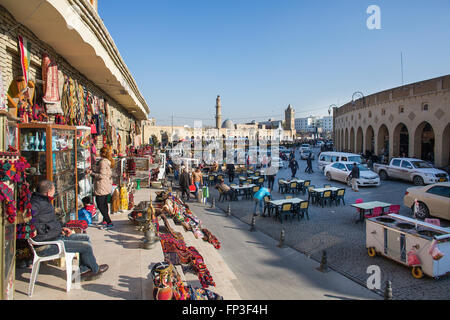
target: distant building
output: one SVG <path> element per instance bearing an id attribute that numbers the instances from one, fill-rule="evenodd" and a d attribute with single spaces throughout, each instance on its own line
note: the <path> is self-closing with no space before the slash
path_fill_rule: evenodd
<path id="1" fill-rule="evenodd" d="M 303 134 L 308 133 L 312 133 L 321 132 L 323 133 L 328 132 L 332 132 L 333 128 L 333 117 L 329 116 L 321 117 L 310 116 L 305 118 L 295 118 L 295 130 L 299 133 Z"/>

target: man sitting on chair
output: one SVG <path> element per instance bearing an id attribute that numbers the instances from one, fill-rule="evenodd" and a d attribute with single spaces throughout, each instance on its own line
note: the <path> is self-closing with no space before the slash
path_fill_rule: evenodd
<path id="1" fill-rule="evenodd" d="M 73 234 L 71 230 L 64 227 L 57 219 L 54 208 L 51 203 L 55 192 L 55 187 L 52 181 L 44 180 L 38 183 L 36 192 L 32 194 L 31 202 L 34 213 L 33 220 L 37 233 L 36 237 L 33 240 L 37 242 L 42 242 L 60 240 L 64 241 L 65 251 L 80 254 L 80 263 L 81 280 L 93 280 L 98 278 L 108 269 L 108 265 L 104 264 L 99 266 L 96 261 L 90 241 L 89 236 L 84 234 Z M 59 248 L 55 245 L 46 245 L 35 249 L 42 256 L 48 256 L 56 254 Z"/>

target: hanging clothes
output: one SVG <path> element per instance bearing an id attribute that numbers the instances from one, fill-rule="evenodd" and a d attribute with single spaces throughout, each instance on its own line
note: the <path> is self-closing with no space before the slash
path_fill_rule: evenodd
<path id="1" fill-rule="evenodd" d="M 42 70 L 43 88 L 44 94 L 43 101 L 46 103 L 55 103 L 60 101 L 59 90 L 59 86 L 58 69 L 56 63 L 50 59 L 48 55 L 44 52 L 42 60 Z"/>
<path id="2" fill-rule="evenodd" d="M 5 88 L 3 82 L 2 69 L 0 66 L 0 110 L 5 110 L 6 112 L 8 108 L 6 102 L 7 101 Z"/>
<path id="3" fill-rule="evenodd" d="M 22 74 L 26 83 L 28 83 L 29 73 L 30 58 L 31 46 L 31 42 L 26 38 L 20 35 L 18 35 L 18 46 L 20 55 L 20 59 L 22 71 Z"/>

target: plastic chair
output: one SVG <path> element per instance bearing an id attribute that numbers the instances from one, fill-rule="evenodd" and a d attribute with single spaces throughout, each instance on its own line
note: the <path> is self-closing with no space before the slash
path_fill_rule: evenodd
<path id="1" fill-rule="evenodd" d="M 364 216 L 367 218 L 372 218 L 377 217 L 382 215 L 383 211 L 382 207 L 377 207 L 373 209 L 371 214 L 369 215 Z"/>
<path id="2" fill-rule="evenodd" d="M 400 205 L 391 205 L 389 208 L 389 214 L 393 213 L 394 214 L 398 214 L 400 210 L 401 206 L 400 208 Z"/>
<path id="3" fill-rule="evenodd" d="M 61 240 L 42 242 L 37 242 L 31 239 L 28 239 L 28 243 L 29 243 L 32 249 L 34 256 L 32 269 L 29 286 L 28 295 L 30 297 L 32 296 L 34 289 L 35 282 L 38 274 L 41 262 L 53 260 L 65 257 L 67 280 L 66 291 L 69 292 L 71 288 L 72 282 L 72 262 L 77 253 L 70 253 L 65 251 L 64 242 Z M 39 256 L 36 251 L 34 247 L 34 246 L 38 245 L 57 245 L 59 250 L 57 254 L 49 256 L 43 257 Z"/>
<path id="4" fill-rule="evenodd" d="M 292 215 L 292 207 L 293 207 L 292 203 L 287 203 L 283 204 L 280 212 L 279 213 L 280 222 L 282 223 L 283 217 L 283 216 L 286 217 L 286 221 L 288 216 L 291 218 L 292 218 L 291 213 Z"/>
<path id="5" fill-rule="evenodd" d="M 286 194 L 285 199 L 291 199 L 294 197 L 291 195 L 287 195 Z"/>
<path id="6" fill-rule="evenodd" d="M 342 189 L 338 189 L 336 193 L 336 195 L 334 199 L 336 206 L 339 205 L 341 200 L 342 200 L 342 201 L 345 206 L 345 202 L 344 198 L 345 194 L 345 190 L 343 187 Z"/>
<path id="7" fill-rule="evenodd" d="M 319 199 L 318 199 L 322 207 L 322 209 L 327 202 L 328 202 L 331 207 L 331 195 L 332 193 L 329 189 L 328 191 L 324 191 L 319 197 Z"/>
<path id="8" fill-rule="evenodd" d="M 333 186 L 330 184 L 324 184 L 324 188 L 330 188 Z"/>

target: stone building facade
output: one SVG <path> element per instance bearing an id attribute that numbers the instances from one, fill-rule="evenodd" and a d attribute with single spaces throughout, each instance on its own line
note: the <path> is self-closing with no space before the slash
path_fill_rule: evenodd
<path id="1" fill-rule="evenodd" d="M 63 0 L 59 1 L 20 1 L 4 0 L 0 6 L 0 66 L 2 70 L 3 82 L 7 88 L 15 77 L 22 75 L 20 56 L 18 49 L 18 35 L 25 37 L 31 43 L 29 69 L 29 79 L 38 85 L 42 83 L 42 53 L 47 53 L 57 65 L 59 71 L 75 80 L 96 96 L 108 101 L 109 121 L 116 131 L 122 142 L 120 152 L 124 152 L 127 143 L 140 142 L 141 138 L 136 136 L 136 132 L 140 132 L 141 121 L 146 119 L 150 111 L 135 82 L 121 58 L 115 45 L 97 13 L 97 1 L 80 0 L 76 1 Z M 75 10 L 79 23 L 71 23 L 64 14 L 70 10 Z M 98 148 L 103 146 L 102 139 L 98 139 Z M 113 148 L 117 148 L 117 139 L 113 139 Z"/>
<path id="2" fill-rule="evenodd" d="M 216 127 L 206 128 L 208 127 L 194 128 L 183 126 L 158 126 L 155 122 L 147 121 L 143 122 L 143 143 L 148 143 L 152 135 L 156 136 L 157 140 L 163 144 L 166 144 L 183 140 L 188 140 L 201 139 L 208 142 L 215 140 L 232 137 L 236 140 L 257 140 L 258 138 L 262 140 L 273 140 L 280 139 L 280 141 L 291 141 L 295 140 L 296 132 L 294 128 L 293 115 L 294 111 L 290 105 L 286 110 L 286 118 L 284 122 L 280 122 L 279 127 L 276 128 L 255 122 L 250 124 L 235 124 L 229 119 L 224 120 L 221 125 L 217 126 L 220 119 L 221 121 L 221 112 L 220 97 L 218 96 L 216 103 Z"/>
<path id="3" fill-rule="evenodd" d="M 403 155 L 433 161 L 437 167 L 445 167 L 449 165 L 450 153 L 450 75 L 418 82 L 379 92 L 346 104 L 334 110 L 334 128 L 335 146 L 340 152 L 345 150 L 358 153 L 364 153 L 369 150 L 377 155 L 385 154 L 389 159 Z"/>

